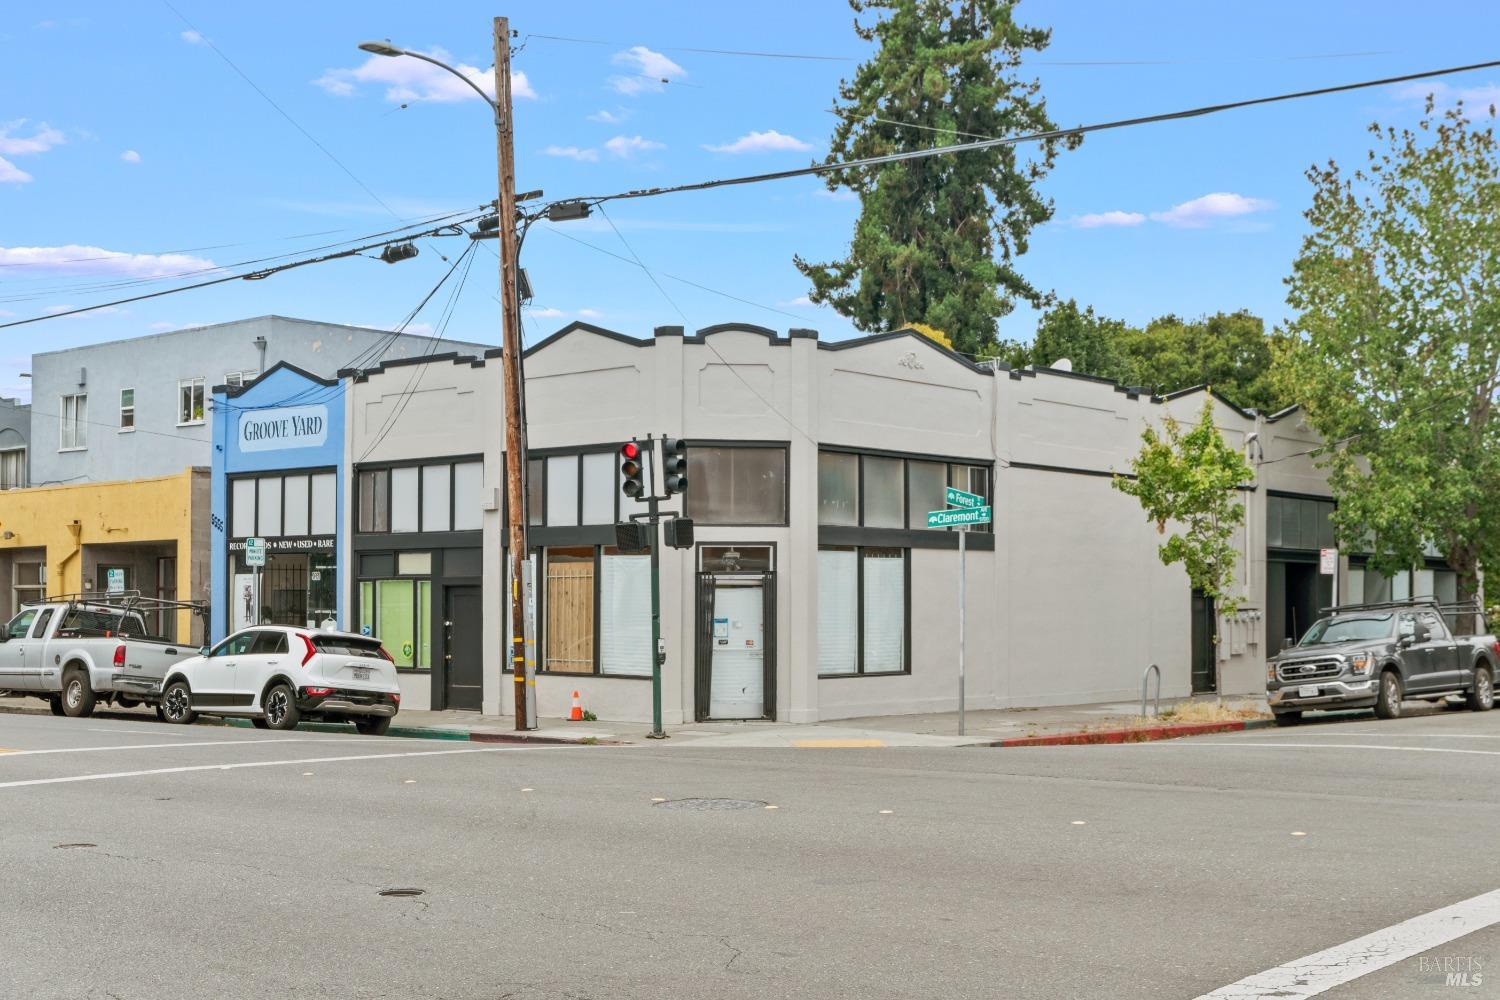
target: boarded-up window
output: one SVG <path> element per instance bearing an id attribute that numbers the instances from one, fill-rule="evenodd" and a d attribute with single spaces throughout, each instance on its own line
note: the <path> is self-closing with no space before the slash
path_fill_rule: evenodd
<path id="1" fill-rule="evenodd" d="M 552 548 L 545 551 L 546 589 L 544 599 L 546 623 L 544 669 L 551 672 L 588 674 L 594 672 L 594 548 Z"/>

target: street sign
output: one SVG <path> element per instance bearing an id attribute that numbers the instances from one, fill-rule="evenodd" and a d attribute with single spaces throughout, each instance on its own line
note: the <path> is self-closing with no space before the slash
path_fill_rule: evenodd
<path id="1" fill-rule="evenodd" d="M 1320 551 L 1320 575 L 1335 575 L 1337 571 L 1338 551 L 1333 548 L 1322 548 Z"/>
<path id="2" fill-rule="evenodd" d="M 261 537 L 248 537 L 245 543 L 246 566 L 254 568 L 264 567 L 266 560 L 265 538 Z"/>
<path id="3" fill-rule="evenodd" d="M 984 497 L 967 492 L 951 487 L 947 487 L 945 501 L 949 506 L 969 509 L 978 508 L 984 506 Z"/>
<path id="4" fill-rule="evenodd" d="M 123 593 L 125 589 L 125 572 L 124 568 L 109 568 L 106 570 L 107 592 L 111 594 L 116 594 Z"/>
<path id="5" fill-rule="evenodd" d="M 955 510 L 932 511 L 927 514 L 927 527 L 931 528 L 970 525 L 975 524 L 986 524 L 991 522 L 991 509 L 988 505 L 969 509 Z"/>

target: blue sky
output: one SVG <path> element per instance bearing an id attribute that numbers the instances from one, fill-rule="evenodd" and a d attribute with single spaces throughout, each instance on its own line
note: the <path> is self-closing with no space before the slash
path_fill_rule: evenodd
<path id="1" fill-rule="evenodd" d="M 455 80 L 433 76 L 414 60 L 382 60 L 355 50 L 359 39 L 383 38 L 488 72 L 492 7 L 473 3 L 224 4 L 193 0 L 137 4 L 10 1 L 0 27 L 0 263 L 0 320 L 114 298 L 98 285 L 250 260 L 377 231 L 403 219 L 465 208 L 494 197 L 494 141 L 487 110 Z M 525 44 L 516 59 L 518 187 L 581 195 L 799 166 L 827 151 L 834 91 L 855 62 L 720 56 L 688 49 L 734 49 L 858 58 L 866 54 L 843 2 L 761 3 L 750 17 L 739 6 L 652 2 L 595 4 L 515 2 L 506 11 Z M 1278 322 L 1285 314 L 1282 280 L 1298 247 L 1309 190 L 1302 171 L 1313 161 L 1355 162 L 1369 146 L 1368 123 L 1409 124 L 1419 115 L 1421 91 L 1500 101 L 1500 73 L 1472 73 L 1429 87 L 1379 89 L 1094 136 L 1062 159 L 1044 184 L 1057 218 L 1037 233 L 1020 267 L 1037 284 L 1126 320 L 1247 308 Z M 1021 19 L 1054 28 L 1052 47 L 1029 62 L 1059 124 L 1078 124 L 1495 58 L 1500 4 L 1299 3 L 1116 3 L 1025 0 Z M 807 179 L 615 204 L 608 218 L 661 281 L 672 303 L 635 267 L 608 255 L 632 256 L 603 217 L 533 230 L 523 259 L 537 294 L 525 329 L 528 344 L 576 318 L 641 336 L 657 325 L 749 321 L 776 328 L 810 326 L 831 340 L 857 333 L 833 311 L 810 306 L 792 255 L 827 261 L 844 253 L 857 206 Z M 26 396 L 30 352 L 270 313 L 381 327 L 396 325 L 447 268 L 436 252 L 462 249 L 455 239 L 395 266 L 359 258 L 0 332 L 0 394 Z M 480 252 L 447 335 L 492 343 L 499 339 L 494 256 Z M 208 39 L 344 166 L 334 163 L 204 42 Z M 1002 322 L 1001 336 L 1029 340 L 1037 317 L 1024 307 Z M 442 296 L 416 321 L 435 324 Z M 556 41 L 536 35 L 578 36 L 605 44 Z"/>

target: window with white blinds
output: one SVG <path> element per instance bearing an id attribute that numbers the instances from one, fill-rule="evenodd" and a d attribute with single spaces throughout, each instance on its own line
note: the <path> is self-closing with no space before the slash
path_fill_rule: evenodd
<path id="1" fill-rule="evenodd" d="M 821 546 L 818 557 L 818 673 L 825 677 L 901 673 L 907 670 L 907 631 L 909 627 L 909 606 L 907 600 L 907 550 L 901 549 Z"/>
<path id="2" fill-rule="evenodd" d="M 651 676 L 650 556 L 613 554 L 607 551 L 603 554 L 600 584 L 600 672 L 607 675 Z"/>
<path id="3" fill-rule="evenodd" d="M 334 472 L 315 472 L 299 474 L 237 477 L 229 481 L 229 535 L 234 538 L 261 537 L 303 537 L 335 534 L 337 518 L 336 481 Z"/>
<path id="4" fill-rule="evenodd" d="M 853 549 L 823 549 L 818 552 L 818 671 L 820 675 L 848 675 L 858 673 L 858 552 Z"/>

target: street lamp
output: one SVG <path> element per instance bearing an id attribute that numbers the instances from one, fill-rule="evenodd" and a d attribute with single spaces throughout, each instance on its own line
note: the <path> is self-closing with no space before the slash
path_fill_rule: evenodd
<path id="1" fill-rule="evenodd" d="M 521 590 L 527 558 L 525 511 L 526 483 L 526 454 L 523 419 L 523 383 L 520 372 L 521 347 L 516 199 L 510 81 L 510 34 L 508 18 L 496 17 L 493 22 L 495 98 L 491 98 L 470 77 L 438 59 L 391 44 L 388 40 L 359 42 L 359 49 L 381 57 L 410 57 L 430 63 L 455 76 L 479 94 L 492 109 L 496 131 L 499 189 L 496 210 L 498 225 L 503 327 L 502 369 L 506 395 L 506 478 L 507 544 L 511 562 L 510 612 L 511 631 L 508 644 L 514 683 L 515 729 L 528 729 L 526 611 Z"/>

